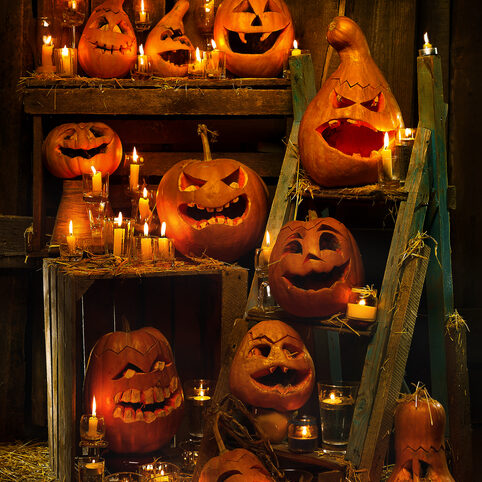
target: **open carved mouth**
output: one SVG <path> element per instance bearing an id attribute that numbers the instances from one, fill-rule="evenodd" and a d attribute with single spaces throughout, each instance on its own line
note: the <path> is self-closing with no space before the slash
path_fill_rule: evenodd
<path id="1" fill-rule="evenodd" d="M 124 55 L 125 51 L 129 51 L 131 50 L 131 46 L 126 46 L 114 47 L 113 45 L 109 46 L 106 44 L 101 44 L 100 45 L 98 41 L 92 42 L 93 41 L 89 42 L 94 46 L 95 49 L 97 49 L 101 50 L 103 54 L 108 53 L 114 54 L 112 53 L 117 52 L 118 52 Z"/>
<path id="2" fill-rule="evenodd" d="M 349 266 L 349 260 L 342 265 L 335 267 L 330 272 L 318 272 L 312 271 L 305 276 L 293 275 L 284 275 L 284 277 L 289 283 L 297 288 L 304 290 L 312 290 L 317 291 L 325 288 L 329 288 L 338 281 L 344 278 Z"/>
<path id="3" fill-rule="evenodd" d="M 280 36 L 286 28 L 270 32 L 251 33 L 237 32 L 227 29 L 227 41 L 232 52 L 242 54 L 263 54 L 270 50 L 275 44 Z"/>
<path id="4" fill-rule="evenodd" d="M 383 147 L 384 139 L 384 132 L 378 130 L 370 124 L 363 121 L 346 118 L 337 119 L 331 120 L 319 126 L 316 131 L 320 133 L 330 147 L 334 148 L 347 155 L 363 157 L 367 158 L 377 156 L 377 151 Z"/>
<path id="5" fill-rule="evenodd" d="M 242 195 L 233 199 L 229 202 L 216 208 L 206 207 L 195 203 L 183 204 L 179 205 L 179 212 L 184 221 L 196 229 L 202 229 L 208 226 L 217 224 L 222 225 L 235 226 L 241 223 L 247 214 L 248 201 L 246 195 Z"/>
<path id="6" fill-rule="evenodd" d="M 258 386 L 265 387 L 275 387 L 279 391 L 283 391 L 287 392 L 299 389 L 299 385 L 307 381 L 310 372 L 306 371 L 291 369 L 282 365 L 278 365 L 263 369 L 251 375 L 251 377 Z"/>
<path id="7" fill-rule="evenodd" d="M 171 63 L 177 66 L 184 66 L 188 64 L 189 60 L 189 54 L 190 50 L 186 49 L 179 49 L 177 50 L 172 50 L 161 52 L 159 54 L 163 61 Z"/>
<path id="8" fill-rule="evenodd" d="M 76 149 L 68 148 L 60 146 L 58 148 L 63 155 L 70 158 L 81 157 L 86 159 L 90 159 L 101 153 L 105 153 L 107 149 L 108 143 L 103 143 L 97 147 L 89 149 Z"/>

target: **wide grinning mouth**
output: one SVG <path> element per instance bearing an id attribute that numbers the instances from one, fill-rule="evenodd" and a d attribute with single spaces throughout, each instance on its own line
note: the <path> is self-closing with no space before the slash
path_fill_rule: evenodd
<path id="1" fill-rule="evenodd" d="M 326 288 L 330 288 L 335 283 L 344 278 L 348 270 L 350 262 L 349 260 L 340 266 L 336 266 L 330 272 L 318 272 L 312 271 L 305 276 L 295 275 L 284 275 L 284 277 L 289 283 L 297 288 L 304 290 L 312 290 L 317 291 Z"/>
<path id="2" fill-rule="evenodd" d="M 278 365 L 277 366 L 273 366 L 261 370 L 251 375 L 251 377 L 257 385 L 265 387 L 276 387 L 285 391 L 295 390 L 298 386 L 306 381 L 309 375 L 309 371 L 305 370 L 295 370 L 283 365 Z"/>
<path id="3" fill-rule="evenodd" d="M 275 44 L 280 36 L 286 28 L 270 32 L 248 33 L 232 31 L 233 30 L 226 29 L 227 33 L 227 41 L 232 52 L 242 54 L 263 54 L 270 50 Z"/>
<path id="4" fill-rule="evenodd" d="M 90 159 L 94 157 L 99 154 L 105 153 L 107 149 L 108 145 L 107 143 L 103 143 L 97 147 L 89 149 L 76 149 L 68 148 L 60 146 L 58 148 L 63 155 L 70 158 L 81 157 L 86 159 Z"/>
<path id="5" fill-rule="evenodd" d="M 170 50 L 158 53 L 163 61 L 171 63 L 177 66 L 184 66 L 188 64 L 189 60 L 189 55 L 190 49 L 178 49 L 176 50 Z"/>
<path id="6" fill-rule="evenodd" d="M 211 225 L 222 225 L 235 226 L 241 223 L 247 214 L 248 206 L 247 195 L 242 195 L 233 199 L 229 202 L 216 208 L 206 207 L 196 203 L 182 204 L 179 207 L 179 212 L 184 221 L 196 229 L 202 229 Z"/>
<path id="7" fill-rule="evenodd" d="M 329 146 L 351 156 L 358 155 L 367 158 L 372 157 L 372 152 L 377 151 L 383 147 L 384 143 L 384 136 L 385 132 L 380 131 L 370 124 L 363 121 L 345 118 L 331 120 L 321 125 L 316 130 L 322 136 Z"/>
<path id="8" fill-rule="evenodd" d="M 93 48 L 101 50 L 103 54 L 108 53 L 112 54 L 115 52 L 119 52 L 124 55 L 125 51 L 130 51 L 131 47 L 132 46 L 125 46 L 121 45 L 120 47 L 114 47 L 113 45 L 101 44 L 97 41 L 94 42 L 90 41 L 90 43 L 95 47 Z"/>

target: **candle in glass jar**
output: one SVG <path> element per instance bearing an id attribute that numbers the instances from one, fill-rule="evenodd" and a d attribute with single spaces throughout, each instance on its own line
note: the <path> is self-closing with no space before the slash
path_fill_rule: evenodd
<path id="1" fill-rule="evenodd" d="M 94 166 L 91 166 L 92 172 L 92 193 L 96 195 L 100 195 L 102 192 L 102 175 L 101 171 L 97 171 Z"/>
<path id="2" fill-rule="evenodd" d="M 377 307 L 367 305 L 366 301 L 363 297 L 356 303 L 347 303 L 347 310 L 346 314 L 347 318 L 359 320 L 372 321 L 376 320 Z"/>
<path id="3" fill-rule="evenodd" d="M 388 132 L 385 132 L 384 139 L 384 146 L 381 152 L 382 158 L 383 170 L 388 179 L 393 179 L 392 166 L 392 152 L 389 146 L 389 137 Z"/>
<path id="4" fill-rule="evenodd" d="M 141 73 L 145 72 L 144 73 L 148 71 L 148 56 L 144 54 L 144 49 L 142 43 L 139 47 L 138 63 L 137 67 L 139 72 Z"/>
<path id="5" fill-rule="evenodd" d="M 72 220 L 70 220 L 69 225 L 69 234 L 66 238 L 67 243 L 70 254 L 71 253 L 75 252 L 76 246 L 76 238 L 73 234 L 73 224 Z"/>
<path id="6" fill-rule="evenodd" d="M 52 56 L 53 50 L 52 36 L 43 36 L 42 55 L 42 66 L 46 67 L 50 67 L 53 66 Z"/>
<path id="7" fill-rule="evenodd" d="M 318 429 L 315 417 L 307 416 L 307 415 L 302 415 L 291 422 L 288 427 L 288 447 L 290 451 L 302 453 L 305 452 L 312 452 L 317 449 L 318 441 Z"/>
<path id="8" fill-rule="evenodd" d="M 152 247 L 151 238 L 148 236 L 149 232 L 149 227 L 147 221 L 144 225 L 144 235 L 141 239 L 141 259 L 146 260 L 148 260 L 152 259 Z"/>
<path id="9" fill-rule="evenodd" d="M 149 217 L 151 213 L 149 206 L 149 202 L 147 189 L 148 188 L 144 187 L 143 192 L 143 197 L 139 198 L 139 205 L 138 203 L 140 217 L 144 220 L 149 218 Z"/>
<path id="10" fill-rule="evenodd" d="M 114 235 L 113 252 L 114 256 L 121 256 L 123 251 L 123 247 L 125 240 L 125 231 L 122 227 L 122 214 L 120 211 L 117 218 L 114 218 L 114 222 L 118 227 L 114 229 Z"/>
<path id="11" fill-rule="evenodd" d="M 67 76 L 69 76 L 73 75 L 72 65 L 71 58 L 71 54 L 70 49 L 65 46 L 61 49 L 62 71 L 62 73 Z"/>
<path id="12" fill-rule="evenodd" d="M 166 237 L 166 223 L 167 222 L 163 221 L 161 227 L 161 235 L 158 240 L 159 252 L 159 258 L 162 259 L 167 260 L 171 259 L 171 240 Z"/>
<path id="13" fill-rule="evenodd" d="M 259 257 L 258 263 L 260 268 L 266 267 L 270 264 L 269 263 L 270 258 L 273 247 L 271 245 L 270 240 L 270 236 L 269 231 L 266 231 L 265 239 L 265 243 L 263 244 L 260 252 Z"/>
<path id="14" fill-rule="evenodd" d="M 140 23 L 146 23 L 146 12 L 144 8 L 144 0 L 141 0 L 141 10 L 139 13 L 139 19 Z"/>
<path id="15" fill-rule="evenodd" d="M 88 422 L 88 430 L 86 434 L 90 439 L 95 439 L 97 436 L 98 418 L 97 420 L 96 413 L 96 405 L 95 396 L 93 397 L 92 410 L 92 415 L 89 417 Z"/>
<path id="16" fill-rule="evenodd" d="M 130 189 L 132 192 L 137 191 L 139 182 L 139 170 L 140 166 L 138 163 L 138 156 L 135 146 L 133 149 L 132 157 L 132 161 L 130 165 L 130 175 L 129 179 Z"/>

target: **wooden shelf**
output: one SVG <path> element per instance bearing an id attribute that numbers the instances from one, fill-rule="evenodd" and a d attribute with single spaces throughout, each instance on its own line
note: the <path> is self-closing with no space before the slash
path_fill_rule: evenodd
<path id="1" fill-rule="evenodd" d="M 408 193 L 404 186 L 389 189 L 387 188 L 382 188 L 376 184 L 355 187 L 333 188 L 323 188 L 315 184 L 308 180 L 306 183 L 307 185 L 303 192 L 303 197 L 307 198 L 320 199 L 345 200 L 366 201 L 376 202 L 399 201 L 406 200 Z"/>

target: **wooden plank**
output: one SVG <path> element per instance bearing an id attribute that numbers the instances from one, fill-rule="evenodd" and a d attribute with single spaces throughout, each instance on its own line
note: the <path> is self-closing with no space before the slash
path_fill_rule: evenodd
<path id="1" fill-rule="evenodd" d="M 380 480 L 386 454 L 388 448 L 396 404 L 401 388 L 413 334 L 430 254 L 430 248 L 426 245 L 420 253 L 421 257 L 412 257 L 407 260 L 401 278 L 385 358 L 383 363 L 370 422 L 364 446 L 361 462 L 361 468 L 366 468 L 370 473 L 370 480 Z"/>
<path id="2" fill-rule="evenodd" d="M 43 178 L 42 149 L 43 136 L 42 129 L 42 118 L 38 115 L 33 116 L 33 190 L 32 194 L 33 208 L 33 226 L 32 249 L 39 252 L 44 246 L 45 224 L 44 182 Z"/>
<path id="3" fill-rule="evenodd" d="M 329 356 L 330 368 L 330 372 L 331 380 L 335 383 L 343 381 L 342 368 L 341 355 L 339 334 L 330 330 L 327 334 Z"/>
<path id="4" fill-rule="evenodd" d="M 393 189 L 384 189 L 378 186 L 378 184 L 355 187 L 335 188 L 323 188 L 313 183 L 305 189 L 303 195 L 305 198 L 320 199 L 350 200 L 361 201 L 367 201 L 385 203 L 388 201 L 401 201 L 407 199 L 407 192 L 403 186 Z"/>
<path id="5" fill-rule="evenodd" d="M 367 350 L 366 359 L 359 390 L 347 451 L 346 458 L 357 466 L 360 464 L 366 435 L 372 410 L 379 375 L 388 338 L 388 331 L 390 326 L 398 283 L 400 268 L 399 264 L 400 258 L 406 247 L 411 233 L 422 229 L 423 218 L 417 217 L 417 212 L 425 203 L 428 187 L 422 185 L 430 136 L 430 131 L 423 129 L 418 129 L 407 179 L 407 189 L 409 193 L 407 201 L 401 202 L 383 279 L 378 308 L 377 329 L 372 341 Z"/>
<path id="6" fill-rule="evenodd" d="M 26 113 L 36 115 L 60 114 L 93 115 L 143 115 L 150 116 L 189 115 L 202 116 L 211 115 L 234 116 L 263 115 L 286 116 L 292 114 L 291 92 L 287 90 L 274 90 L 241 88 L 228 90 L 198 89 L 139 90 L 129 89 L 87 89 L 37 89 L 26 90 L 24 94 L 24 109 Z"/>
<path id="7" fill-rule="evenodd" d="M 340 457 L 336 457 L 325 454 L 321 451 L 319 451 L 312 453 L 303 453 L 301 454 L 290 452 L 286 443 L 284 444 L 274 444 L 273 447 L 279 459 L 304 465 L 304 466 L 323 467 L 325 468 L 344 471 L 348 464 Z"/>
<path id="8" fill-rule="evenodd" d="M 307 107 L 316 94 L 314 71 L 311 54 L 302 54 L 298 56 L 290 57 L 289 61 L 291 76 L 293 104 L 293 112 L 294 120 L 300 122 Z"/>
<path id="9" fill-rule="evenodd" d="M 52 468 L 55 474 L 59 475 L 60 447 L 58 438 L 59 430 L 59 419 L 58 414 L 60 401 L 59 398 L 58 385 L 59 381 L 58 374 L 59 355 L 58 340 L 58 312 L 57 269 L 54 265 L 49 268 L 50 283 L 49 285 L 51 306 L 50 324 L 51 328 L 50 336 L 51 334 L 52 372 L 52 419 L 48 421 L 52 426 L 52 439 L 49 439 L 49 450 L 53 452 L 53 464 Z"/>

